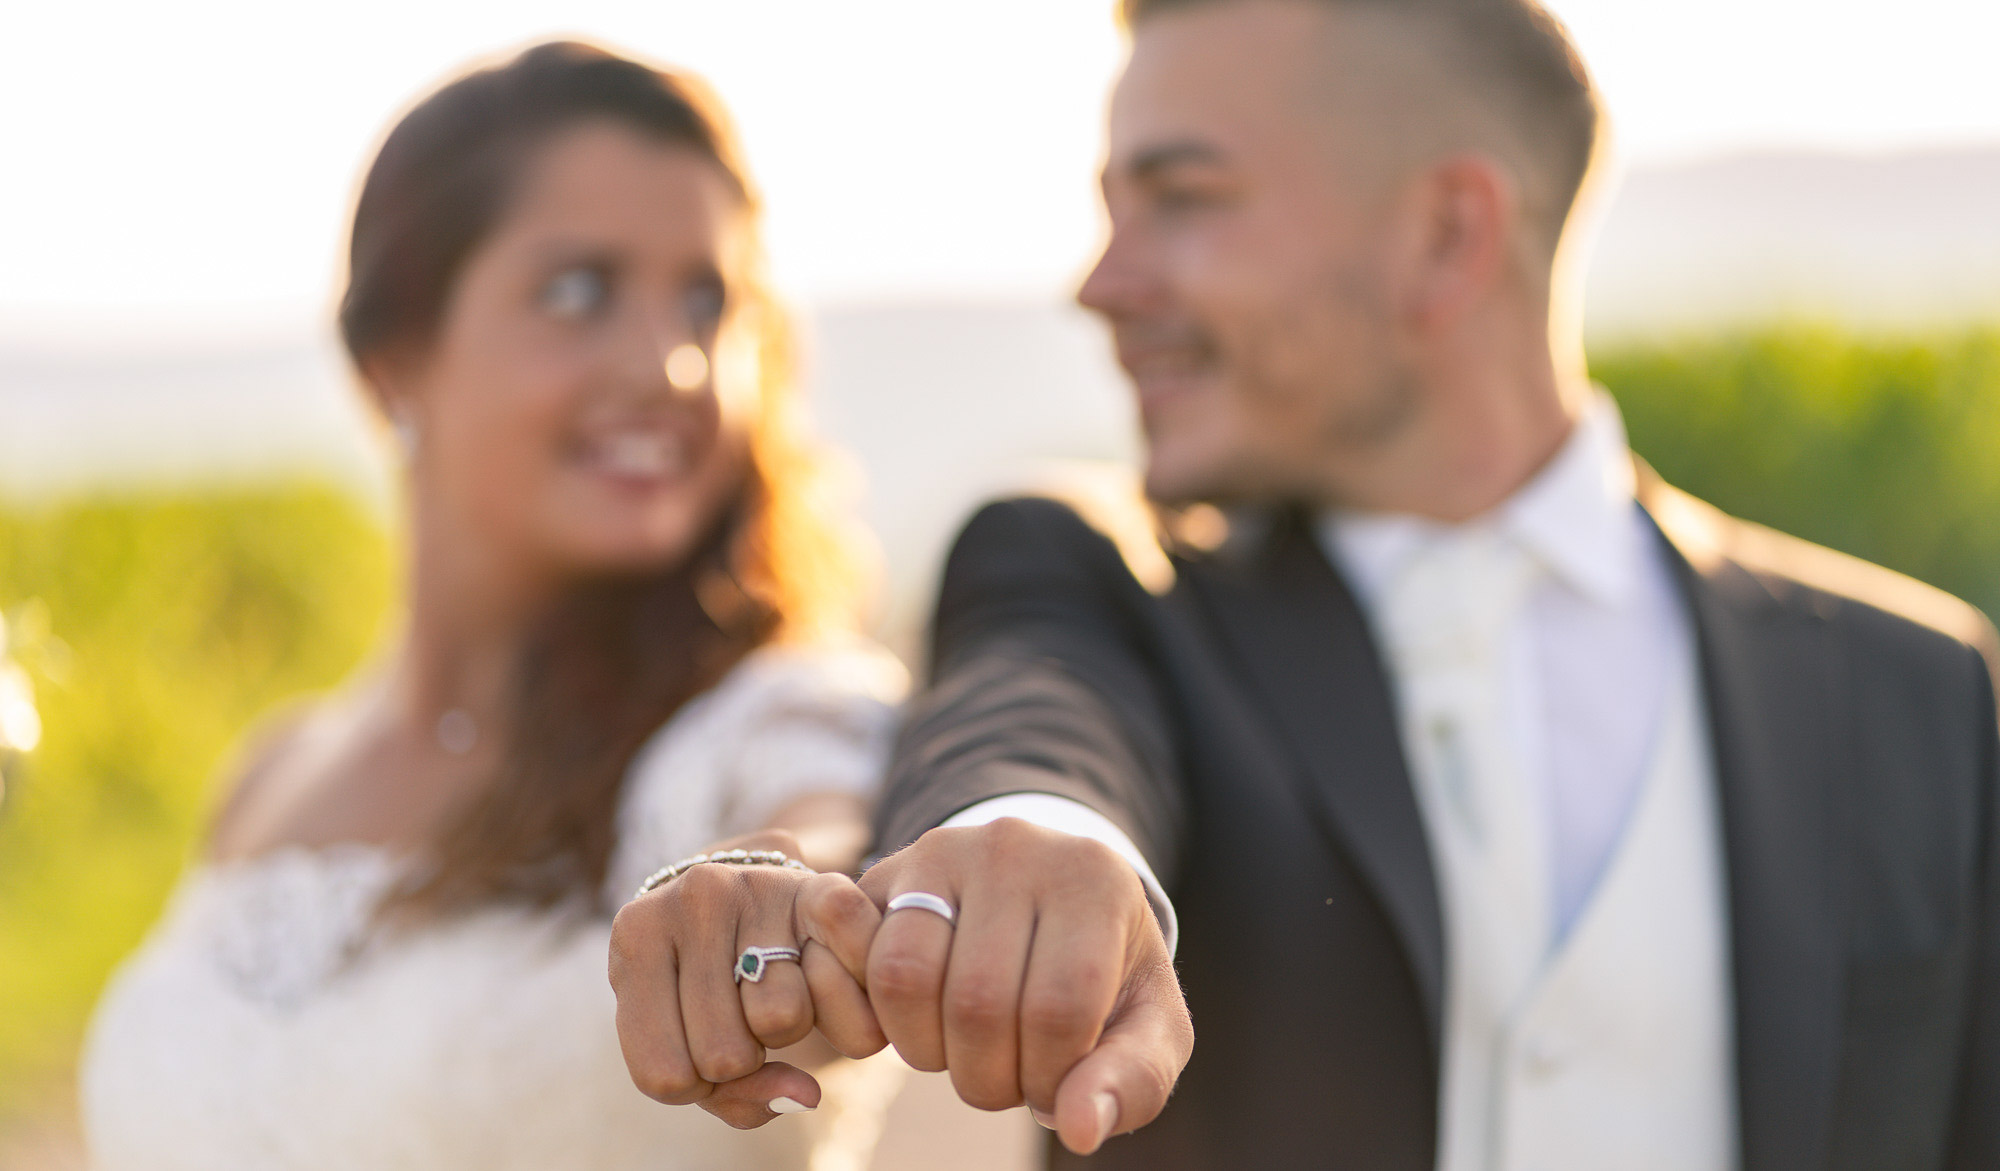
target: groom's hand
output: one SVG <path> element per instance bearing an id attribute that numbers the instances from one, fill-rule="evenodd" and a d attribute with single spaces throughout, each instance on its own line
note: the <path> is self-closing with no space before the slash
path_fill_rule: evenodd
<path id="1" fill-rule="evenodd" d="M 737 1128 L 759 1127 L 782 1113 L 817 1107 L 821 1090 L 810 1074 L 787 1063 L 766 1061 L 766 1051 L 802 1042 L 815 1028 L 838 1052 L 858 1059 L 879 1051 L 886 1043 L 861 984 L 880 914 L 845 874 L 811 874 L 778 867 L 703 863 L 622 908 L 613 924 L 609 973 L 617 1001 L 617 1028 L 628 1070 L 639 1089 L 662 1103 L 699 1105 Z M 746 947 L 798 947 L 799 961 L 772 961 L 757 982 L 736 982 L 732 969 Z M 766 831 L 716 848 L 777 849 L 797 857 L 797 841 L 782 831 Z"/>
<path id="2" fill-rule="evenodd" d="M 868 870 L 860 886 L 881 908 L 901 893 L 924 892 L 940 896 L 957 909 L 956 925 L 921 907 L 893 912 L 882 922 L 867 959 L 866 988 L 882 1030 L 907 1063 L 927 1072 L 948 1069 L 959 1096 L 974 1107 L 999 1111 L 1026 1102 L 1073 1152 L 1092 1153 L 1111 1135 L 1135 1130 L 1156 1118 L 1192 1052 L 1193 1028 L 1158 924 L 1131 863 L 1095 841 L 1006 818 L 983 826 L 935 830 Z"/>

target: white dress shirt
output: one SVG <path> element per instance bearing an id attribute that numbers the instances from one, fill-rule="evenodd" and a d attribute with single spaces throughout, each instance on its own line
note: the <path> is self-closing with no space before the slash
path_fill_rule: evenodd
<path id="1" fill-rule="evenodd" d="M 1497 538 L 1527 553 L 1536 571 L 1521 604 L 1499 633 L 1513 753 L 1544 808 L 1551 947 L 1559 942 L 1589 899 L 1623 832 L 1657 742 L 1672 668 L 1691 646 L 1690 628 L 1657 537 L 1635 499 L 1635 476 L 1620 414 L 1608 395 L 1598 394 L 1559 453 L 1530 483 L 1492 512 L 1466 525 L 1450 526 L 1406 516 L 1330 514 L 1321 527 L 1323 545 L 1381 635 L 1388 594 L 1399 573 L 1430 547 L 1478 536 Z M 1395 670 L 1395 648 L 1385 644 L 1385 656 Z"/>
<path id="2" fill-rule="evenodd" d="M 1635 501 L 1632 463 L 1615 405 L 1600 394 L 1554 459 L 1521 490 L 1482 517 L 1451 526 L 1408 517 L 1330 515 L 1320 528 L 1328 556 L 1345 571 L 1381 648 L 1444 913 L 1448 957 L 1440 1096 L 1440 1171 L 1527 1171 L 1568 1167 L 1652 1171 L 1723 1171 L 1733 1165 L 1734 1105 L 1726 899 L 1712 763 L 1691 628 L 1659 538 Z"/>

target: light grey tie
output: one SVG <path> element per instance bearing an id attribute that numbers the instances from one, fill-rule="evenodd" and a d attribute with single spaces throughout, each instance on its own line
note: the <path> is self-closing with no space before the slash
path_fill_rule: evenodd
<path id="1" fill-rule="evenodd" d="M 1399 695 L 1401 730 L 1450 903 L 1458 947 L 1477 950 L 1504 990 L 1526 986 L 1545 957 L 1549 932 L 1547 827 L 1543 797 L 1524 763 L 1515 695 L 1510 694 L 1509 643 L 1539 570 L 1532 558 L 1505 534 L 1488 527 L 1451 529 L 1433 535 L 1390 579 L 1378 619 Z"/>

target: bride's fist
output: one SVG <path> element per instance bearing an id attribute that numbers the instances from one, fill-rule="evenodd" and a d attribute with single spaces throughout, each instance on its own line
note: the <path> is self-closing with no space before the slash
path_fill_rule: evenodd
<path id="1" fill-rule="evenodd" d="M 869 950 L 881 917 L 874 903 L 844 874 L 817 874 L 774 865 L 699 864 L 623 907 L 613 924 L 608 974 L 617 999 L 617 1027 L 628 1070 L 639 1089 L 662 1103 L 699 1105 L 738 1128 L 759 1127 L 779 1114 L 816 1107 L 820 1091 L 812 1076 L 788 1064 L 766 1061 L 766 1051 L 800 1042 L 816 1027 L 833 1048 L 850 1057 L 867 1057 L 887 1044 L 862 985 Z M 797 844 L 783 831 L 769 831 L 714 847 L 797 853 Z"/>

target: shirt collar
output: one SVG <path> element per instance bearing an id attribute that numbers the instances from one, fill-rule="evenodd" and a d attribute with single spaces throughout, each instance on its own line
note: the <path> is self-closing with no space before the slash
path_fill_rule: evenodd
<path id="1" fill-rule="evenodd" d="M 1556 455 L 1529 483 L 1484 516 L 1457 527 L 1406 515 L 1329 512 L 1319 525 L 1322 544 L 1337 561 L 1363 600 L 1372 606 L 1410 555 L 1429 542 L 1472 527 L 1495 526 L 1516 539 L 1556 579 L 1594 603 L 1612 608 L 1630 600 L 1639 582 L 1642 532 L 1635 506 L 1636 479 L 1622 417 L 1610 395 L 1598 390 Z"/>

